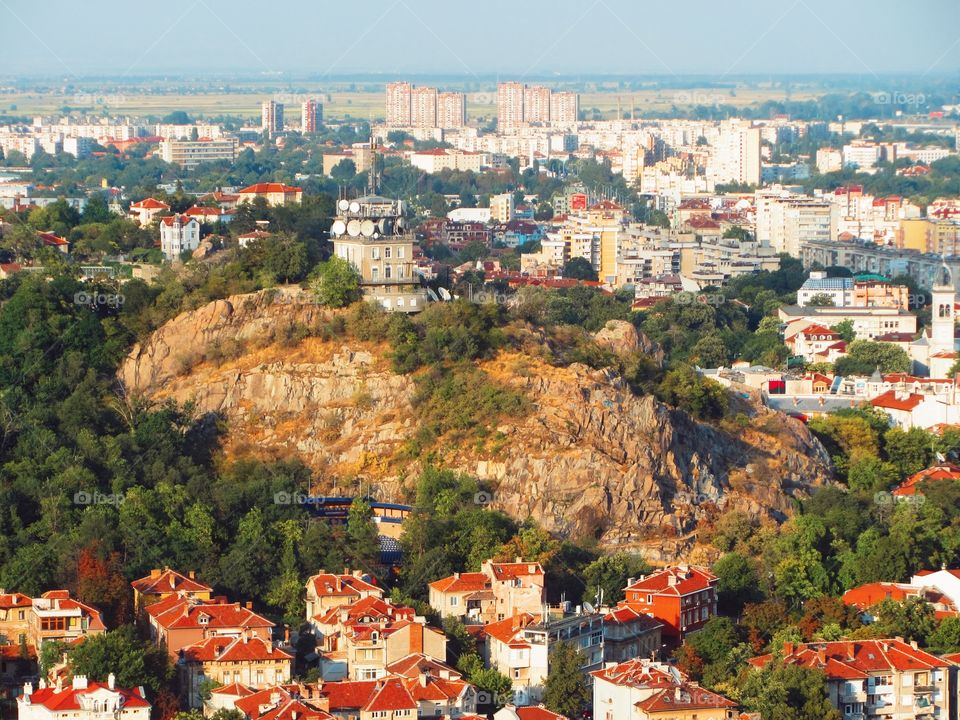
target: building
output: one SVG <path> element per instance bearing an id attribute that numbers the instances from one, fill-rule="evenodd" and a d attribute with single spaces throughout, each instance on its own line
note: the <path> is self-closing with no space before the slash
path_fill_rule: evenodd
<path id="1" fill-rule="evenodd" d="M 322 157 L 323 161 L 323 170 L 324 174 L 329 176 L 334 168 L 344 161 L 349 160 L 354 163 L 355 173 L 367 172 L 372 164 L 373 151 L 368 144 L 359 144 L 336 152 L 324 153 Z"/>
<path id="2" fill-rule="evenodd" d="M 516 131 L 524 124 L 524 85 L 519 82 L 504 82 L 497 85 L 497 115 L 498 121 L 497 126 L 499 131 L 504 132 Z"/>
<path id="3" fill-rule="evenodd" d="M 739 717 L 737 704 L 724 696 L 712 692 L 691 681 L 673 665 L 653 661 L 643 658 L 636 658 L 592 672 L 593 680 L 593 719 L 598 720 L 732 720 Z"/>
<path id="4" fill-rule="evenodd" d="M 511 221 L 514 215 L 514 198 L 512 193 L 504 193 L 490 197 L 490 219 L 495 222 L 505 224 Z"/>
<path id="5" fill-rule="evenodd" d="M 338 214 L 331 227 L 331 239 L 334 245 L 334 254 L 349 262 L 360 275 L 360 285 L 365 299 L 377 301 L 388 311 L 415 312 L 422 310 L 427 300 L 426 294 L 415 271 L 414 257 L 415 235 L 408 230 L 403 214 L 402 201 L 369 195 L 353 200 L 341 199 L 338 203 Z"/>
<path id="6" fill-rule="evenodd" d="M 288 204 L 301 202 L 303 191 L 301 187 L 290 186 L 276 182 L 262 182 L 239 190 L 237 204 L 251 203 L 258 198 L 264 198 L 269 206 L 283 206 Z"/>
<path id="7" fill-rule="evenodd" d="M 160 158 L 166 162 L 176 164 L 186 168 L 192 168 L 203 162 L 215 162 L 219 161 L 234 162 L 237 156 L 239 139 L 235 137 L 224 137 L 216 140 L 210 139 L 187 140 L 167 139 L 160 142 Z"/>
<path id="8" fill-rule="evenodd" d="M 323 126 L 323 105 L 315 99 L 311 98 L 301 103 L 301 133 L 306 135 L 315 133 Z"/>
<path id="9" fill-rule="evenodd" d="M 102 634 L 106 629 L 100 612 L 93 607 L 71 598 L 68 590 L 53 590 L 44 593 L 38 598 L 33 598 L 30 619 L 29 640 L 39 651 L 45 642 L 54 641 L 70 643 L 89 634 Z"/>
<path id="10" fill-rule="evenodd" d="M 389 127 L 409 127 L 411 123 L 411 108 L 412 86 L 407 82 L 391 82 L 386 84 L 386 115 L 385 124 Z"/>
<path id="11" fill-rule="evenodd" d="M 843 146 L 842 150 L 843 162 L 843 167 L 862 170 L 873 170 L 881 158 L 881 146 L 874 143 L 862 141 L 855 141 Z"/>
<path id="12" fill-rule="evenodd" d="M 725 121 L 721 126 L 720 133 L 715 146 L 709 169 L 709 174 L 715 183 L 735 183 L 746 185 L 758 186 L 761 180 L 760 129 L 746 126 L 736 121 Z"/>
<path id="13" fill-rule="evenodd" d="M 412 152 L 409 157 L 411 165 L 431 174 L 437 173 L 445 169 L 464 171 L 480 172 L 481 168 L 489 164 L 489 154 L 452 149 L 437 148 L 435 149 Z"/>
<path id="14" fill-rule="evenodd" d="M 832 240 L 835 236 L 836 214 L 833 204 L 825 200 L 787 194 L 761 192 L 756 195 L 756 240 L 762 244 L 772 246 L 777 252 L 786 253 L 794 257 L 800 257 L 803 248 L 811 242 Z"/>
<path id="15" fill-rule="evenodd" d="M 649 615 L 627 605 L 624 605 L 607 610 L 603 616 L 604 647 L 605 662 L 618 662 L 640 657 L 654 658 L 660 654 L 662 647 L 662 623 Z"/>
<path id="16" fill-rule="evenodd" d="M 549 710 L 542 704 L 535 706 L 528 706 L 518 707 L 509 703 L 493 714 L 493 720 L 569 720 L 567 717 Z"/>
<path id="17" fill-rule="evenodd" d="M 551 106 L 551 92 L 549 88 L 542 86 L 525 86 L 523 90 L 523 120 L 525 124 L 548 124 L 551 120 L 550 110 Z"/>
<path id="18" fill-rule="evenodd" d="M 199 246 L 200 238 L 200 224 L 197 219 L 186 215 L 172 215 L 161 218 L 160 225 L 160 233 L 161 249 L 165 258 L 169 261 L 177 261 L 181 259 L 181 254 L 185 252 L 191 252 Z"/>
<path id="19" fill-rule="evenodd" d="M 17 699 L 17 720 L 103 720 L 108 717 L 117 720 L 150 720 L 151 705 L 146 699 L 142 688 L 132 689 L 116 688 L 115 677 L 112 672 L 108 677 L 107 683 L 89 682 L 85 676 L 74 675 L 69 686 L 59 682 L 53 686 L 48 686 L 42 678 L 37 689 L 29 682 L 24 685 L 22 694 Z"/>
<path id="20" fill-rule="evenodd" d="M 429 603 L 443 618 L 455 617 L 467 623 L 487 623 L 511 617 L 519 613 L 540 613 L 545 602 L 544 571 L 538 562 L 523 563 L 518 557 L 514 563 L 499 563 L 488 559 L 482 563 L 480 572 L 457 573 L 429 584 Z"/>
<path id="21" fill-rule="evenodd" d="M 513 704 L 518 705 L 534 704 L 542 701 L 545 681 L 549 671 L 549 658 L 551 650 L 558 642 L 568 642 L 576 646 L 584 656 L 583 672 L 587 673 L 602 668 L 604 660 L 603 615 L 578 608 L 573 611 L 558 607 L 541 609 L 539 614 L 520 613 L 483 626 L 484 657 L 487 667 L 497 670 L 511 679 L 513 686 Z"/>
<path id="22" fill-rule="evenodd" d="M 21 593 L 9 593 L 3 592 L 0 597 L 0 646 L 7 645 L 18 647 L 22 644 L 26 644 L 31 635 L 31 619 L 33 603 L 31 598 Z"/>
<path id="23" fill-rule="evenodd" d="M 193 206 L 183 213 L 188 217 L 195 218 L 201 223 L 213 224 L 220 223 L 226 224 L 233 220 L 234 214 L 233 210 L 225 210 L 219 207 Z"/>
<path id="24" fill-rule="evenodd" d="M 411 90 L 410 101 L 410 126 L 416 128 L 437 128 L 437 115 L 438 93 L 437 89 L 433 87 L 415 87 Z"/>
<path id="25" fill-rule="evenodd" d="M 151 570 L 149 575 L 131 582 L 134 594 L 134 607 L 139 610 L 158 601 L 174 595 L 202 601 L 210 600 L 213 588 L 196 580 L 194 571 L 190 571 L 186 576 L 169 568 L 162 569 L 157 568 Z"/>
<path id="26" fill-rule="evenodd" d="M 438 92 L 437 97 L 437 111 L 436 126 L 442 129 L 458 129 L 466 126 L 466 107 L 465 94 L 461 92 Z"/>
<path id="27" fill-rule="evenodd" d="M 168 204 L 153 198 L 147 198 L 141 201 L 130 204 L 128 215 L 131 219 L 137 221 L 141 227 L 147 227 L 155 218 L 163 213 L 171 211 Z"/>
<path id="28" fill-rule="evenodd" d="M 575 124 L 579 119 L 579 94 L 571 91 L 554 91 L 551 96 L 550 103 L 550 120 L 553 125 L 562 124 Z"/>
<path id="29" fill-rule="evenodd" d="M 359 571 L 345 572 L 341 574 L 329 573 L 322 571 L 307 580 L 305 598 L 307 623 L 312 622 L 314 618 L 327 613 L 330 609 L 352 604 L 367 597 L 383 598 L 383 590 L 376 585 L 373 579 Z"/>
<path id="30" fill-rule="evenodd" d="M 822 174 L 833 172 L 837 172 L 843 169 L 843 155 L 841 151 L 834 148 L 819 148 L 816 154 L 816 163 L 817 171 Z"/>
<path id="31" fill-rule="evenodd" d="M 863 308 L 853 307 L 811 306 L 803 308 L 795 306 L 781 306 L 777 313 L 780 320 L 788 326 L 785 332 L 785 338 L 809 325 L 818 325 L 829 328 L 848 320 L 852 323 L 856 339 L 873 340 L 882 336 L 908 334 L 912 336 L 917 333 L 917 316 L 905 309 L 886 307 L 871 307 Z"/>
<path id="32" fill-rule="evenodd" d="M 679 565 L 655 572 L 629 584 L 625 590 L 625 599 L 619 604 L 651 616 L 663 624 L 662 633 L 664 642 L 671 645 L 680 645 L 686 636 L 700 630 L 710 618 L 717 614 L 717 578 L 705 568 L 685 565 Z"/>
<path id="33" fill-rule="evenodd" d="M 292 655 L 274 646 L 270 640 L 244 635 L 237 637 L 215 635 L 183 648 L 177 665 L 182 699 L 191 708 L 202 707 L 202 691 L 204 681 L 214 681 L 224 685 L 238 683 L 253 688 L 260 689 L 289 682 L 291 678 L 293 659 Z"/>
<path id="34" fill-rule="evenodd" d="M 950 463 L 942 463 L 915 473 L 907 478 L 890 492 L 894 497 L 901 498 L 911 497 L 917 494 L 925 483 L 933 483 L 945 481 L 960 481 L 960 467 Z"/>
<path id="35" fill-rule="evenodd" d="M 226 603 L 221 597 L 207 602 L 177 593 L 146 606 L 151 638 L 156 644 L 165 647 L 172 658 L 179 659 L 181 649 L 215 636 L 257 638 L 270 642 L 274 623 L 253 612 L 251 602 L 242 607 L 239 603 Z"/>
<path id="36" fill-rule="evenodd" d="M 819 669 L 826 674 L 830 703 L 847 718 L 861 718 L 865 720 L 879 720 L 883 718 L 913 718 L 921 720 L 950 717 L 956 691 L 956 681 L 949 662 L 919 649 L 916 644 L 897 639 L 847 640 L 798 644 L 787 642 L 783 644 L 782 655 L 784 663 Z M 751 659 L 749 664 L 761 669 L 774 658 L 768 654 Z"/>
<path id="37" fill-rule="evenodd" d="M 886 599 L 901 603 L 913 598 L 919 598 L 927 602 L 933 610 L 937 619 L 958 615 L 958 608 L 936 588 L 921 582 L 917 584 L 889 582 L 872 582 L 851 589 L 845 592 L 842 597 L 844 603 L 861 611 L 861 619 L 869 623 L 877 620 L 874 608 Z"/>
<path id="38" fill-rule="evenodd" d="M 314 615 L 311 620 L 317 639 L 317 651 L 321 656 L 321 675 L 326 681 L 347 678 L 358 680 L 374 680 L 387 676 L 387 666 L 416 653 L 444 663 L 446 659 L 446 637 L 443 632 L 427 624 L 425 618 L 416 615 L 412 608 L 395 605 L 378 597 L 369 596 L 347 605 L 336 606 L 324 613 Z"/>
<path id="39" fill-rule="evenodd" d="M 261 130 L 269 139 L 284 131 L 284 104 L 272 100 L 261 102 Z"/>
<path id="40" fill-rule="evenodd" d="M 960 221 L 956 218 L 906 218 L 900 221 L 897 243 L 899 247 L 918 251 L 922 253 L 934 253 L 939 255 L 952 256 L 960 255 Z"/>

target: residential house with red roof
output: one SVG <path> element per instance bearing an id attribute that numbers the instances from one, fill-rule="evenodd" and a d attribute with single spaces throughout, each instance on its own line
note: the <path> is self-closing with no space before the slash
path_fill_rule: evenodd
<path id="1" fill-rule="evenodd" d="M 912 474 L 890 493 L 896 498 L 908 498 L 920 493 L 922 485 L 926 483 L 934 483 L 944 481 L 960 481 L 960 466 L 950 463 L 942 463 Z"/>
<path id="2" fill-rule="evenodd" d="M 173 595 L 205 601 L 210 600 L 213 591 L 212 587 L 196 580 L 195 571 L 189 571 L 187 576 L 169 568 L 158 569 L 151 569 L 150 575 L 130 582 L 134 592 L 134 601 L 136 609 L 141 609 L 148 605 Z"/>
<path id="3" fill-rule="evenodd" d="M 27 642 L 31 634 L 31 618 L 33 603 L 30 597 L 18 592 L 9 593 L 0 589 L 0 637 L 4 640 L 3 644 L 16 646 L 23 642 Z"/>
<path id="4" fill-rule="evenodd" d="M 182 253 L 196 250 L 200 242 L 200 223 L 197 218 L 182 214 L 176 214 L 163 217 L 159 222 L 161 250 L 168 261 L 178 261 L 181 257 Z"/>
<path id="5" fill-rule="evenodd" d="M 520 706 L 539 702 L 543 699 L 544 686 L 549 670 L 550 653 L 557 642 L 568 642 L 577 646 L 584 658 L 582 669 L 585 673 L 601 668 L 604 662 L 604 633 L 603 616 L 599 613 L 581 610 L 568 611 L 564 608 L 544 608 L 537 614 L 521 613 L 483 626 L 481 637 L 484 641 L 483 654 L 486 666 L 497 670 L 512 680 L 513 702 Z"/>
<path id="6" fill-rule="evenodd" d="M 944 423 L 956 423 L 960 418 L 960 406 L 950 402 L 948 398 L 891 389 L 870 400 L 871 405 L 882 410 L 889 415 L 893 424 L 901 429 L 908 430 L 914 427 L 925 428 Z"/>
<path id="7" fill-rule="evenodd" d="M 268 642 L 272 639 L 274 623 L 252 611 L 252 602 L 242 606 L 238 603 L 226 603 L 221 597 L 207 602 L 177 593 L 145 607 L 150 626 L 151 638 L 158 644 L 166 647 L 169 655 L 175 659 L 179 658 L 181 649 L 213 636 L 241 637 L 246 634 L 250 637 L 257 637 Z"/>
<path id="8" fill-rule="evenodd" d="M 819 669 L 826 674 L 830 701 L 844 716 L 875 720 L 883 718 L 908 718 L 922 720 L 951 717 L 956 691 L 956 682 L 948 661 L 919 649 L 916 643 L 908 643 L 898 639 L 847 640 L 798 644 L 787 642 L 783 644 L 782 655 L 784 663 Z M 771 653 L 748 660 L 753 667 L 762 668 L 774 659 Z"/>
<path id="9" fill-rule="evenodd" d="M 287 185 L 277 182 L 261 182 L 242 189 L 238 192 L 237 205 L 254 202 L 257 198 L 264 198 L 269 206 L 283 206 L 288 204 L 302 202 L 302 188 Z"/>
<path id="10" fill-rule="evenodd" d="M 149 720 L 151 708 L 142 688 L 132 689 L 116 688 L 114 675 L 110 673 L 107 683 L 89 682 L 85 676 L 75 674 L 70 685 L 65 686 L 60 682 L 49 688 L 43 679 L 36 688 L 29 682 L 24 685 L 23 692 L 17 699 L 18 720 L 101 720 L 108 717 L 114 720 Z"/>
<path id="11" fill-rule="evenodd" d="M 738 716 L 738 707 L 736 703 L 691 681 L 676 666 L 641 658 L 636 658 L 592 672 L 593 682 L 593 717 L 597 720 L 728 720 Z"/>
<path id="12" fill-rule="evenodd" d="M 686 636 L 701 629 L 709 619 L 717 614 L 717 579 L 707 568 L 685 565 L 679 565 L 655 572 L 629 584 L 625 591 L 625 599 L 619 604 L 651 616 L 663 624 L 662 630 L 663 642 L 673 646 L 679 646 Z"/>
<path id="13" fill-rule="evenodd" d="M 358 571 L 350 571 L 346 569 L 341 574 L 329 573 L 323 570 L 307 580 L 305 597 L 306 611 L 306 621 L 311 624 L 315 617 L 323 615 L 330 609 L 350 604 L 367 597 L 383 598 L 383 591 L 370 576 Z"/>
<path id="14" fill-rule="evenodd" d="M 544 573 L 541 564 L 534 562 L 525 562 L 519 557 L 513 562 L 494 562 L 491 558 L 482 562 L 480 572 L 457 573 L 429 584 L 429 603 L 443 617 L 456 617 L 465 622 L 489 622 L 506 619 L 520 613 L 540 613 L 546 599 Z"/>
<path id="15" fill-rule="evenodd" d="M 517 707 L 509 703 L 493 714 L 494 720 L 568 720 L 567 717 L 549 710 L 543 705 Z"/>
<path id="16" fill-rule="evenodd" d="M 885 600 L 890 600 L 901 603 L 913 598 L 919 598 L 924 600 L 932 606 L 936 616 L 941 618 L 958 614 L 957 610 L 947 598 L 933 588 L 904 583 L 886 582 L 872 582 L 850 589 L 843 594 L 842 599 L 845 604 L 856 608 L 861 611 L 861 617 L 866 623 L 874 622 L 876 618 L 872 609 L 877 605 Z"/>
<path id="17" fill-rule="evenodd" d="M 372 680 L 384 677 L 387 673 L 387 666 L 412 654 L 421 654 L 444 662 L 446 658 L 446 637 L 442 631 L 428 625 L 424 617 L 416 615 L 412 608 L 395 605 L 377 596 L 369 595 L 353 603 L 332 608 L 325 613 L 314 617 L 312 622 L 318 639 L 317 652 L 321 654 L 321 676 L 326 680 L 339 680 L 347 677 L 359 680 Z"/>
<path id="18" fill-rule="evenodd" d="M 40 240 L 43 242 L 44 246 L 52 248 L 63 254 L 68 254 L 69 250 L 69 243 L 66 239 L 48 231 L 49 232 L 38 232 L 37 234 Z"/>
<path id="19" fill-rule="evenodd" d="M 30 641 L 38 650 L 46 641 L 57 641 L 69 643 L 89 634 L 100 634 L 106 630 L 100 611 L 93 607 L 71 598 L 69 590 L 51 590 L 32 600 L 32 613 L 30 617 Z"/>
<path id="20" fill-rule="evenodd" d="M 605 662 L 618 662 L 640 657 L 654 658 L 661 652 L 663 623 L 655 618 L 629 605 L 621 605 L 604 612 L 603 619 L 604 656 Z"/>
<path id="21" fill-rule="evenodd" d="M 219 221 L 227 225 L 233 218 L 235 214 L 231 211 L 225 210 L 219 207 L 215 207 L 199 206 L 195 205 L 184 212 L 186 216 L 195 218 L 202 223 L 215 224 Z"/>
<path id="22" fill-rule="evenodd" d="M 137 221 L 141 227 L 147 227 L 157 216 L 170 211 L 170 206 L 166 203 L 155 199 L 151 197 L 138 202 L 131 203 L 128 213 L 130 219 Z"/>
<path id="23" fill-rule="evenodd" d="M 248 632 L 238 637 L 215 635 L 183 648 L 180 660 L 177 664 L 182 700 L 191 708 L 202 707 L 201 689 L 204 681 L 215 681 L 224 685 L 241 684 L 251 688 L 259 689 L 289 682 L 292 674 L 293 656 L 274 646 L 272 642 L 253 635 Z"/>
<path id="24" fill-rule="evenodd" d="M 787 339 L 786 343 L 793 355 L 803 357 L 808 360 L 813 360 L 814 356 L 822 353 L 842 339 L 839 333 L 827 327 L 817 324 L 811 324 L 804 328 Z"/>

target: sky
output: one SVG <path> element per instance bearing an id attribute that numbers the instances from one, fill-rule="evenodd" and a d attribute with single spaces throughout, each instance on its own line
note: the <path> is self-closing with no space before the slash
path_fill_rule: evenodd
<path id="1" fill-rule="evenodd" d="M 97 0 L 0 0 L 0 77 L 45 76 L 77 80 L 93 75 L 137 76 L 203 72 L 260 75 L 300 73 L 333 78 L 351 73 L 380 73 L 392 75 L 443 74 L 479 79 L 492 75 L 515 79 L 562 75 L 604 74 L 681 76 L 699 73 L 717 76 L 793 74 L 855 74 L 868 79 L 892 73 L 940 75 L 960 72 L 959 0 L 655 0 L 400 0 L 255 2 L 251 0 L 167 0 L 162 3 L 120 3 Z"/>

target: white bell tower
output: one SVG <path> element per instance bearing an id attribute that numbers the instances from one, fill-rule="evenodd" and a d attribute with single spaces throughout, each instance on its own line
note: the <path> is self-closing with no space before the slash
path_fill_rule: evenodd
<path id="1" fill-rule="evenodd" d="M 956 293 L 949 268 L 944 263 L 933 277 L 932 295 L 930 349 L 931 355 L 940 352 L 953 352 L 955 348 L 955 325 L 954 310 L 956 298 Z"/>

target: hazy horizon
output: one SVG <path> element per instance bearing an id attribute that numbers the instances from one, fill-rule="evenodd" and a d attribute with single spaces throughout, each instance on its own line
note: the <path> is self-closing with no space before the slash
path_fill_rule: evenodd
<path id="1" fill-rule="evenodd" d="M 734 10 L 701 0 L 667 6 L 621 0 L 530 2 L 520 5 L 499 0 L 462 7 L 435 0 L 374 0 L 359 8 L 349 4 L 285 4 L 282 16 L 247 0 L 170 0 L 165 10 L 117 10 L 117 5 L 96 0 L 80 5 L 57 0 L 39 6 L 16 0 L 0 0 L 0 73 L 4 76 L 51 76 L 78 83 L 91 76 L 138 77 L 172 74 L 232 74 L 268 79 L 281 73 L 318 79 L 360 75 L 458 76 L 462 81 L 591 76 L 685 78 L 696 76 L 718 80 L 740 76 L 854 76 L 868 82 L 892 75 L 939 77 L 960 71 L 960 41 L 955 30 L 956 0 L 934 0 L 908 9 L 894 0 L 865 3 L 832 3 L 825 0 L 796 0 L 786 3 L 742 0 Z"/>

